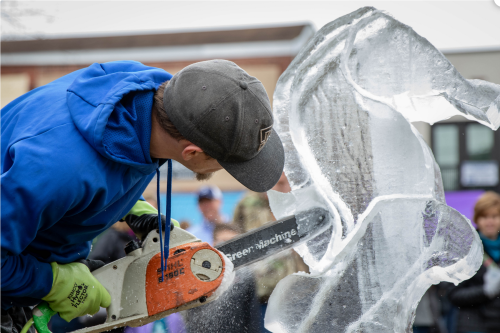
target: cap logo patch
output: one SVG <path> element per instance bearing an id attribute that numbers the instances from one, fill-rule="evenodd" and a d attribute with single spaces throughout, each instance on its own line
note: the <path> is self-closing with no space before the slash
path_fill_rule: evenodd
<path id="1" fill-rule="evenodd" d="M 258 152 L 263 149 L 269 138 L 272 132 L 272 126 L 270 126 L 266 128 L 260 130 L 260 144 L 258 150 Z"/>

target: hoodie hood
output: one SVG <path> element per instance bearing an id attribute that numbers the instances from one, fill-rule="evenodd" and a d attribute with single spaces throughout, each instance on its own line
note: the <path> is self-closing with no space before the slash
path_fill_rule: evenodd
<path id="1" fill-rule="evenodd" d="M 119 61 L 101 64 L 96 63 L 81 71 L 79 75 L 70 86 L 67 91 L 67 104 L 73 121 L 78 130 L 90 145 L 102 155 L 114 161 L 129 165 L 146 174 L 152 173 L 158 164 L 151 161 L 149 154 L 149 149 L 151 130 L 151 111 L 154 93 L 162 83 L 171 79 L 172 75 L 161 69 L 150 67 L 134 61 Z"/>

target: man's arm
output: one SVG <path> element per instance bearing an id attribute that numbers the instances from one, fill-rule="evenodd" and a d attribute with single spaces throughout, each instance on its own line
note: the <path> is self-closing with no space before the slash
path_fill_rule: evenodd
<path id="1" fill-rule="evenodd" d="M 45 133 L 22 140 L 9 148 L 10 168 L 2 170 L 1 183 L 2 196 L 1 200 L 2 208 L 1 214 L 2 222 L 1 230 L 2 264 L 2 307 L 7 308 L 14 305 L 34 305 L 42 299 L 66 321 L 85 314 L 93 314 L 98 311 L 100 306 L 107 307 L 111 301 L 110 295 L 105 289 L 93 276 L 85 265 L 80 263 L 59 264 L 55 262 L 49 264 L 38 261 L 35 257 L 24 252 L 36 237 L 39 230 L 50 228 L 67 214 L 76 214 L 87 206 L 92 197 L 78 175 L 86 171 L 84 163 L 85 156 L 78 155 L 73 159 L 52 158 L 50 154 L 67 152 L 66 144 Z M 87 290 L 86 298 L 75 303 L 71 297 L 75 285 Z"/>
<path id="2" fill-rule="evenodd" d="M 2 245 L 1 268 L 2 307 L 8 307 L 17 305 L 8 300 L 12 297 L 23 297 L 25 302 L 27 298 L 32 299 L 34 305 L 39 300 L 50 292 L 53 278 L 51 264 L 39 262 L 37 259 L 30 255 L 13 255 L 4 250 Z M 2 244 L 4 240 L 2 236 Z"/>
<path id="3" fill-rule="evenodd" d="M 20 141 L 10 147 L 8 152 L 11 164 L 10 168 L 1 174 L 1 247 L 2 251 L 1 260 L 2 266 L 1 270 L 2 304 L 5 304 L 4 298 L 21 297 L 40 299 L 49 293 L 52 287 L 53 277 L 52 269 L 49 263 L 40 262 L 34 256 L 22 253 L 34 240 L 39 230 L 49 228 L 63 217 L 79 200 L 76 189 L 78 180 L 72 172 L 67 171 L 70 166 L 66 165 L 60 165 L 46 154 L 50 145 L 64 145 L 64 143 L 51 142 L 44 139 L 45 134 Z"/>

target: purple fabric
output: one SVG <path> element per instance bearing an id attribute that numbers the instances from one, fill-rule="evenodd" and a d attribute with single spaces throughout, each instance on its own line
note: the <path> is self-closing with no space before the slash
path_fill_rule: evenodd
<path id="1" fill-rule="evenodd" d="M 138 327 L 126 327 L 126 330 L 125 328 L 124 333 L 151 333 L 153 332 L 154 322 Z"/>
<path id="2" fill-rule="evenodd" d="M 179 313 L 175 313 L 170 315 L 166 318 L 169 329 L 169 333 L 186 333 L 185 325 L 182 317 Z"/>
<path id="3" fill-rule="evenodd" d="M 163 319 L 159 319 L 166 321 L 168 329 L 168 333 L 186 333 L 184 322 L 181 315 L 177 313 L 174 313 Z M 153 333 L 155 322 L 153 322 L 140 327 L 127 327 L 123 333 Z"/>
<path id="4" fill-rule="evenodd" d="M 472 220 L 474 212 L 474 208 L 475 204 L 478 199 L 484 192 L 484 190 L 469 190 L 471 191 L 466 191 L 446 192 L 445 195 L 447 205 L 455 209 L 468 218 L 472 223 L 475 226 L 474 222 Z"/>

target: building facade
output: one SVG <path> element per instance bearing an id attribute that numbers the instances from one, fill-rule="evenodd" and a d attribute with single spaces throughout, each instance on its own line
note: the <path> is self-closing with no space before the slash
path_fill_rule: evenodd
<path id="1" fill-rule="evenodd" d="M 162 68 L 173 74 L 191 63 L 208 59 L 221 58 L 233 61 L 253 76 L 257 77 L 264 85 L 271 101 L 277 81 L 299 51 L 316 32 L 310 24 L 213 31 L 199 31 L 142 35 L 11 41 L 2 42 L 1 55 L 1 101 L 2 107 L 21 94 L 95 62 L 133 59 L 148 65 Z M 499 170 L 500 160 L 500 131 L 494 131 L 458 115 L 447 120 L 431 125 L 424 123 L 413 123 L 432 149 L 441 170 L 448 203 L 470 218 L 474 202 L 485 189 L 500 192 Z M 466 79 L 481 79 L 500 84 L 500 47 L 495 49 L 444 52 L 445 56 Z M 194 180 L 192 172 L 176 163 L 174 167 L 173 192 L 194 192 L 201 185 Z M 244 187 L 225 171 L 220 171 L 207 183 L 217 185 L 224 191 L 243 191 Z M 153 184 L 147 191 L 153 192 L 157 189 Z M 162 180 L 162 191 L 166 185 Z"/>

